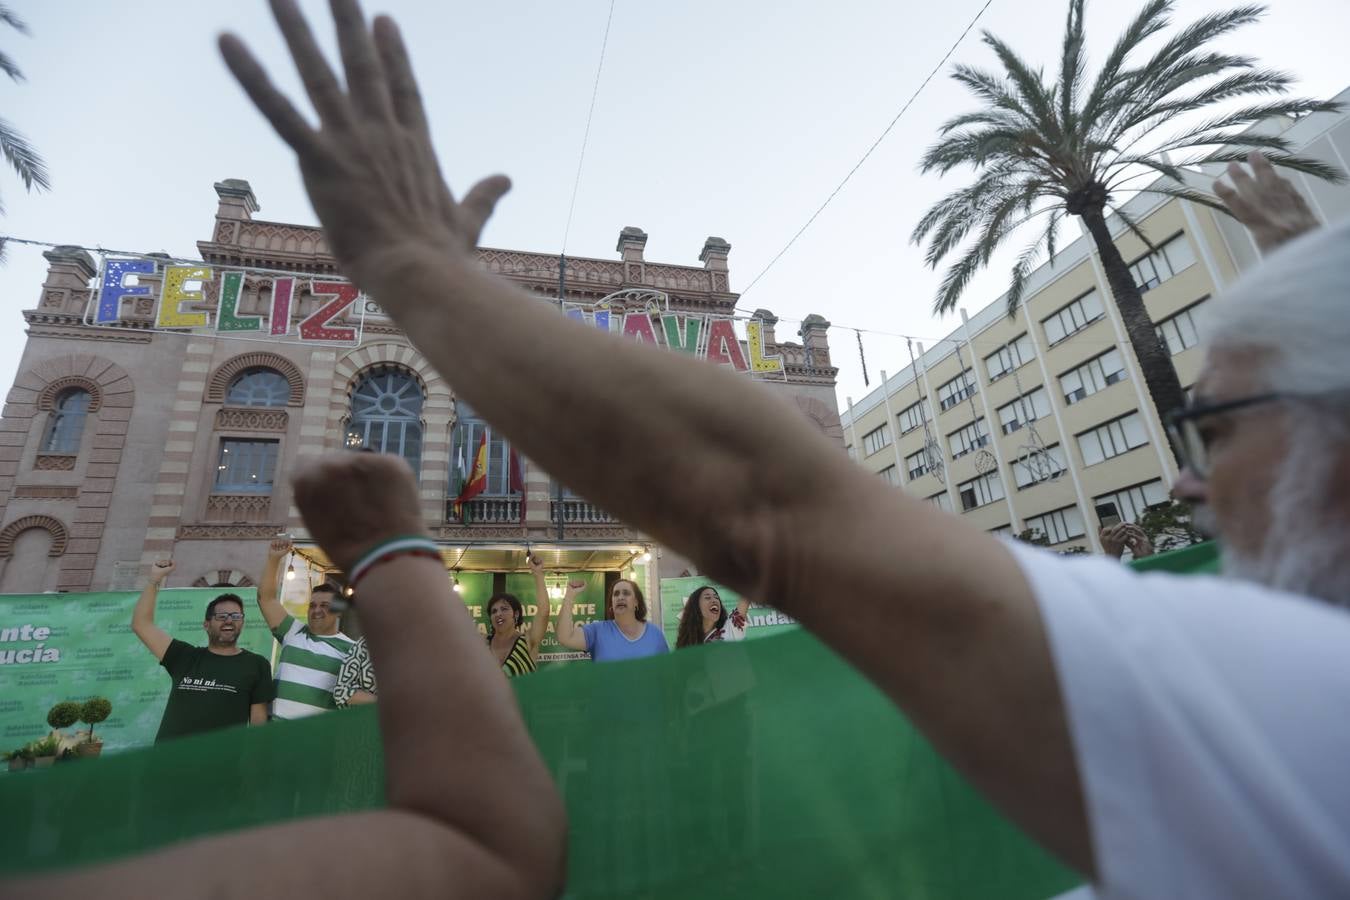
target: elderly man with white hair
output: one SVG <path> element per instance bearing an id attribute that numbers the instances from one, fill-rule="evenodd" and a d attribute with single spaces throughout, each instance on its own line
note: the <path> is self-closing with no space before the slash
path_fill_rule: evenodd
<path id="1" fill-rule="evenodd" d="M 346 85 L 333 75 L 293 0 L 272 2 L 319 120 L 315 128 L 280 93 L 239 39 L 222 39 L 225 60 L 257 106 L 296 152 L 306 187 L 343 271 L 381 304 L 460 394 L 550 474 L 696 562 L 709 576 L 750 597 L 771 598 L 878 684 L 943 753 L 1028 833 L 1086 875 L 1101 897 L 1350 897 L 1350 616 L 1342 606 L 1350 597 L 1350 365 L 1350 224 L 1328 229 L 1287 245 L 1217 302 L 1196 405 L 1174 421 L 1193 478 L 1203 476 L 1205 496 L 1226 548 L 1225 578 L 1138 575 L 1102 558 L 1071 560 L 991 537 L 960 518 L 878 484 L 772 392 L 718 367 L 613 337 L 576 323 L 478 264 L 474 246 L 508 180 L 488 177 L 457 201 L 442 180 L 411 68 L 395 25 L 383 17 L 368 28 L 353 0 L 333 0 Z M 507 829 L 486 806 L 422 828 L 468 832 L 491 853 L 448 869 L 432 844 L 375 829 L 361 834 L 362 853 L 341 870 L 307 872 L 309 892 L 327 897 L 357 895 L 362 884 L 380 883 L 403 896 L 473 896 L 472 872 L 508 864 L 491 858 Z M 229 866 L 216 878 L 172 881 L 185 892 L 230 895 Z M 160 854 L 166 869 L 187 867 L 191 847 Z M 413 684 L 390 684 L 391 703 Z"/>

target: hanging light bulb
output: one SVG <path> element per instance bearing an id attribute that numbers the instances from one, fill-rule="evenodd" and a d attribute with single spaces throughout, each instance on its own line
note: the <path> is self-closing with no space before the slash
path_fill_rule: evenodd
<path id="1" fill-rule="evenodd" d="M 648 550 L 643 552 L 639 558 L 642 563 L 649 563 L 652 558 L 652 553 Z"/>
<path id="2" fill-rule="evenodd" d="M 296 576 L 295 567 L 293 562 L 288 565 L 287 571 L 284 578 L 288 581 L 293 581 Z"/>
<path id="3" fill-rule="evenodd" d="M 354 590 L 351 586 L 347 586 L 344 590 L 344 596 L 350 597 L 354 595 Z"/>
<path id="4" fill-rule="evenodd" d="M 457 577 L 453 582 L 452 590 L 456 593 L 462 593 L 462 587 Z"/>

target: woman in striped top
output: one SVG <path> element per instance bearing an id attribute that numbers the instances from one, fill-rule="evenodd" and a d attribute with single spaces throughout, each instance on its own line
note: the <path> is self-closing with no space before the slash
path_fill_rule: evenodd
<path id="1" fill-rule="evenodd" d="M 531 619 L 529 630 L 522 633 L 524 618 L 523 604 L 515 595 L 508 593 L 495 594 L 490 598 L 488 606 L 489 627 L 487 643 L 506 676 L 510 678 L 536 671 L 538 649 L 546 633 L 550 612 L 550 605 L 545 583 L 542 561 L 532 555 L 529 560 L 535 584 L 535 601 L 538 609 Z"/>

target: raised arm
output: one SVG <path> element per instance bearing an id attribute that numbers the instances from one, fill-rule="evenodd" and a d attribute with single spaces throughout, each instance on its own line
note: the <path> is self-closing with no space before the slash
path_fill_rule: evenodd
<path id="1" fill-rule="evenodd" d="M 976 527 L 895 492 L 883 492 L 793 407 L 760 386 L 717 367 L 619 339 L 560 316 L 556 309 L 480 268 L 474 250 L 483 225 L 509 184 L 503 176 L 484 179 L 457 203 L 441 180 L 417 88 L 397 30 L 388 18 L 376 19 L 373 38 L 348 0 L 334 0 L 348 88 L 345 94 L 290 0 L 274 0 L 274 7 L 321 123 L 316 132 L 283 96 L 236 38 L 221 39 L 226 62 L 259 108 L 296 151 L 310 198 L 344 272 L 380 302 L 441 374 L 525 454 L 590 499 L 693 560 L 711 576 L 746 595 L 770 597 L 846 656 L 891 695 L 940 748 L 1020 824 L 1089 875 L 1094 867 L 1074 755 L 1042 621 L 1028 582 L 1008 550 Z M 831 605 L 844 594 L 858 613 L 890 625 L 862 635 Z M 560 642 L 577 649 L 579 635 L 565 601 L 557 623 Z M 575 421 L 612 423 L 603 446 Z M 1006 735 L 1018 733 L 1026 752 L 1006 753 Z M 502 358 L 531 359 L 531 366 L 501 366 Z"/>
<path id="2" fill-rule="evenodd" d="M 587 649 L 585 636 L 581 628 L 575 625 L 573 618 L 573 606 L 575 598 L 585 586 L 585 582 L 570 582 L 561 603 L 555 631 L 555 635 L 561 645 L 570 649 L 583 651 Z"/>
<path id="3" fill-rule="evenodd" d="M 274 630 L 285 618 L 287 614 L 278 597 L 281 563 L 292 550 L 292 542 L 289 536 L 279 535 L 270 542 L 264 567 L 256 592 L 258 606 L 269 628 Z"/>
<path id="4" fill-rule="evenodd" d="M 536 612 L 532 618 L 527 635 L 527 642 L 532 656 L 536 653 L 546 634 L 551 610 L 542 560 L 532 555 L 529 561 L 534 581 Z"/>
<path id="5" fill-rule="evenodd" d="M 1252 170 L 1250 175 L 1238 162 L 1228 163 L 1227 174 L 1232 183 L 1231 187 L 1218 179 L 1214 184 L 1215 193 L 1237 220 L 1247 227 L 1262 253 L 1269 253 L 1281 245 L 1319 227 L 1320 223 L 1304 198 L 1289 180 L 1278 174 L 1267 158 L 1256 149 L 1248 153 L 1248 163 Z"/>
<path id="6" fill-rule="evenodd" d="M 162 659 L 172 640 L 171 636 L 154 622 L 157 595 L 166 578 L 175 568 L 172 561 L 164 560 L 152 564 L 149 580 L 137 600 L 133 610 L 132 630 L 158 661 Z"/>

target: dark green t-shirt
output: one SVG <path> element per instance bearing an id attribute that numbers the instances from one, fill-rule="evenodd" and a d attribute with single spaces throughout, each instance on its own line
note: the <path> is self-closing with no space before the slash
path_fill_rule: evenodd
<path id="1" fill-rule="evenodd" d="M 197 647 L 174 638 L 160 662 L 174 680 L 156 738 L 156 742 L 231 726 L 248 723 L 251 704 L 270 703 L 275 695 L 269 662 L 260 655 L 247 651 L 228 656 L 212 653 L 207 647 Z"/>

